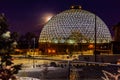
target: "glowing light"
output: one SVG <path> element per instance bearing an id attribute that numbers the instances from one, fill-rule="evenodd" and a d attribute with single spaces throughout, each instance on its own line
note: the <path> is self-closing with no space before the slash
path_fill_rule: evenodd
<path id="1" fill-rule="evenodd" d="M 49 13 L 43 15 L 43 19 L 45 23 L 49 21 L 53 16 L 53 14 Z"/>
<path id="2" fill-rule="evenodd" d="M 52 49 L 52 53 L 55 53 L 57 51 L 53 50 Z"/>
<path id="3" fill-rule="evenodd" d="M 48 49 L 48 53 L 51 53 L 51 51 L 52 50 Z"/>
<path id="4" fill-rule="evenodd" d="M 90 49 L 93 49 L 94 47 L 95 46 L 91 44 L 87 47 Z"/>
<path id="5" fill-rule="evenodd" d="M 70 39 L 70 40 L 67 41 L 68 43 L 73 44 L 75 43 L 75 41 Z"/>
<path id="6" fill-rule="evenodd" d="M 50 20 L 52 17 L 53 16 L 47 16 L 46 18 L 46 22 Z"/>
<path id="7" fill-rule="evenodd" d="M 57 51 L 53 49 L 48 49 L 48 53 L 55 53 Z"/>

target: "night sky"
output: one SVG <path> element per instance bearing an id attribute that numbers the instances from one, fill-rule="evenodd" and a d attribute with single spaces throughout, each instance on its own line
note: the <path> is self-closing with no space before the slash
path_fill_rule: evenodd
<path id="1" fill-rule="evenodd" d="M 111 30 L 112 26 L 120 22 L 120 0 L 0 0 L 0 13 L 4 13 L 7 19 L 10 26 L 10 30 L 12 31 L 19 32 L 21 34 L 25 34 L 27 32 L 37 32 L 39 33 L 44 23 L 44 18 L 43 20 L 44 14 L 50 13 L 55 15 L 65 10 L 69 9 L 71 5 L 81 5 L 82 7 L 82 9 L 87 10 L 91 12 L 96 14 L 97 15 L 106 23 L 110 30 Z"/>

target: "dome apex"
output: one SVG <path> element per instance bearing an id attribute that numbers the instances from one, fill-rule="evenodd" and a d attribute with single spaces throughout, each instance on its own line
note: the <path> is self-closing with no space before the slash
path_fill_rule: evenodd
<path id="1" fill-rule="evenodd" d="M 71 9 L 81 9 L 83 8 L 79 5 L 74 5 L 69 8 Z"/>

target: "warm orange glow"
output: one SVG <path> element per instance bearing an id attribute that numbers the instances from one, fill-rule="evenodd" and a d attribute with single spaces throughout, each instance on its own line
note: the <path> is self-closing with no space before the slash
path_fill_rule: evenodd
<path id="1" fill-rule="evenodd" d="M 15 49 L 16 52 L 21 52 L 23 51 L 19 49 Z"/>
<path id="2" fill-rule="evenodd" d="M 57 51 L 53 49 L 48 49 L 48 53 L 55 53 Z"/>
<path id="3" fill-rule="evenodd" d="M 46 22 L 50 20 L 52 17 L 51 15 L 47 16 L 46 17 Z"/>
<path id="4" fill-rule="evenodd" d="M 43 15 L 43 19 L 45 23 L 49 21 L 53 16 L 53 14 L 49 13 Z"/>
<path id="5" fill-rule="evenodd" d="M 48 53 L 51 53 L 51 51 L 52 50 L 48 49 Z"/>
<path id="6" fill-rule="evenodd" d="M 52 53 L 55 53 L 57 51 L 53 50 L 52 49 Z"/>
<path id="7" fill-rule="evenodd" d="M 92 45 L 91 43 L 88 47 L 89 49 L 93 49 L 94 47 L 93 43 Z"/>

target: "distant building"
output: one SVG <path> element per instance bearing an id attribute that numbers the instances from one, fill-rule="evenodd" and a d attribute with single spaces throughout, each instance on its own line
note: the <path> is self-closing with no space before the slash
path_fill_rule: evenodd
<path id="1" fill-rule="evenodd" d="M 39 38 L 39 42 L 40 46 L 39 45 L 40 50 L 44 52 L 50 54 L 48 53 L 55 54 L 71 54 L 76 52 L 78 53 L 79 51 L 82 55 L 83 52 L 86 52 L 88 54 L 92 50 L 93 52 L 94 50 L 95 36 L 95 32 L 96 34 L 97 51 L 98 50 L 104 52 L 105 50 L 109 50 L 110 48 L 109 44 L 112 39 L 111 40 L 111 35 L 109 30 L 106 24 L 96 15 L 88 11 L 84 10 L 83 10 L 81 6 L 73 6 L 68 10 L 64 11 L 52 17 L 45 25 L 42 30 Z M 96 27 L 96 33 L 95 31 L 95 26 Z"/>
<path id="2" fill-rule="evenodd" d="M 120 21 L 118 24 L 113 26 L 114 36 L 112 43 L 112 48 L 113 54 L 120 54 Z"/>
<path id="3" fill-rule="evenodd" d="M 119 42 L 120 42 L 120 21 L 118 24 L 113 26 L 114 35 L 114 39 L 112 40 Z"/>

